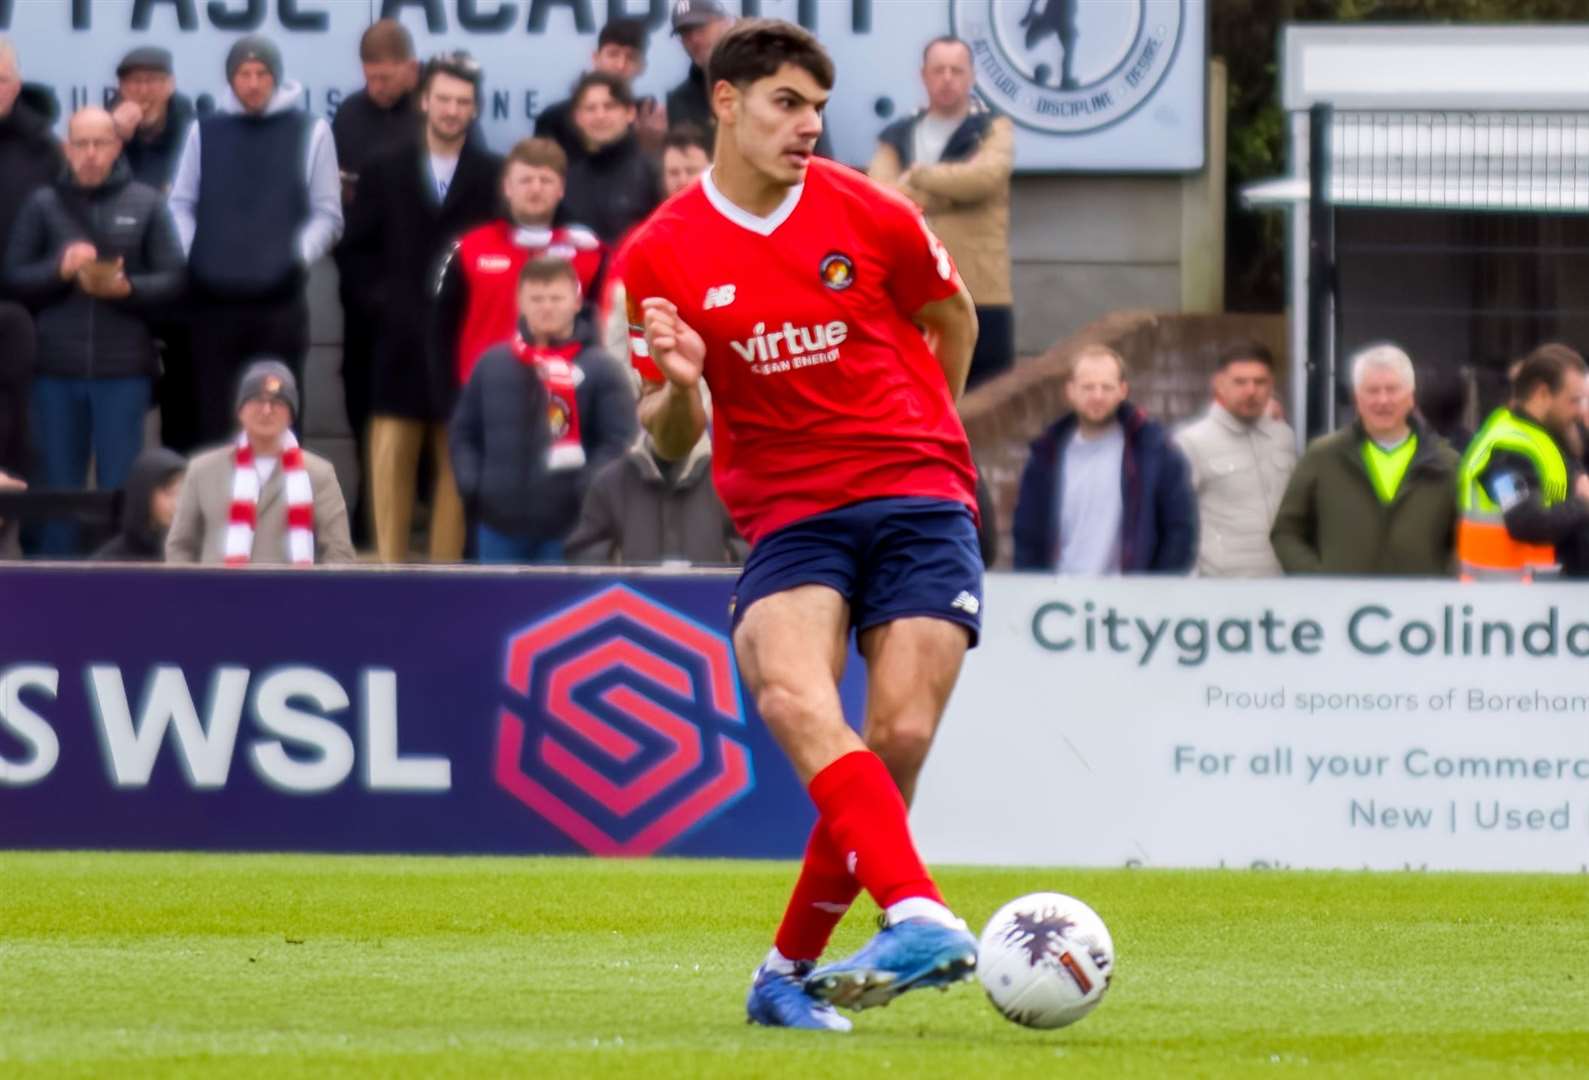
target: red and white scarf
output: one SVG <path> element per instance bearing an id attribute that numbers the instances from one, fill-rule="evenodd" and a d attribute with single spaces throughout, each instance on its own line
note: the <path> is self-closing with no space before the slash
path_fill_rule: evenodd
<path id="1" fill-rule="evenodd" d="M 577 390 L 584 378 L 584 372 L 574 360 L 584 347 L 575 341 L 560 345 L 538 346 L 526 342 L 521 332 L 513 337 L 512 346 L 517 359 L 535 370 L 548 394 L 547 419 L 551 440 L 546 463 L 547 470 L 552 472 L 580 468 L 585 464 L 586 456 L 583 448 L 577 396 Z"/>
<path id="2" fill-rule="evenodd" d="M 288 429 L 283 436 L 283 447 L 280 460 L 287 506 L 286 556 L 289 563 L 308 566 L 314 562 L 313 497 L 312 485 L 304 464 L 303 452 L 292 432 Z M 234 449 L 234 464 L 231 505 L 225 539 L 224 563 L 231 566 L 246 565 L 251 561 L 257 518 L 257 507 L 260 491 L 260 479 L 255 463 L 255 457 L 246 434 L 240 433 Z"/>

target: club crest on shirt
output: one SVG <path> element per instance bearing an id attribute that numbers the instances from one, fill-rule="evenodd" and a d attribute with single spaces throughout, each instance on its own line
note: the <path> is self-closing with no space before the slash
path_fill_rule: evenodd
<path id="1" fill-rule="evenodd" d="M 848 255 L 835 251 L 825 256 L 819 265 L 819 274 L 825 286 L 836 291 L 841 291 L 850 287 L 854 282 L 854 263 Z"/>

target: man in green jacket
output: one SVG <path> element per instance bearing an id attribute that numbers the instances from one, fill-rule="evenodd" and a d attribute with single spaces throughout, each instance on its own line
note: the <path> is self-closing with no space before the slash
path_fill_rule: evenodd
<path id="1" fill-rule="evenodd" d="M 1287 574 L 1392 575 L 1451 575 L 1456 518 L 1455 479 L 1458 457 L 1452 447 L 1413 417 L 1415 378 L 1410 358 L 1396 345 L 1382 344 L 1365 348 L 1353 358 L 1352 375 L 1358 418 L 1350 427 L 1316 440 L 1301 458 L 1284 495 L 1270 537 L 1276 556 Z"/>

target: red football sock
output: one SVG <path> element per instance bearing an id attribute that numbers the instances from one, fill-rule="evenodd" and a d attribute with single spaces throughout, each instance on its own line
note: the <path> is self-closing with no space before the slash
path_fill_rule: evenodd
<path id="1" fill-rule="evenodd" d="M 833 932 L 860 891 L 861 885 L 846 868 L 845 861 L 828 837 L 820 820 L 811 831 L 801 871 L 775 939 L 777 950 L 790 960 L 816 960 L 824 950 Z"/>
<path id="2" fill-rule="evenodd" d="M 917 853 L 909 831 L 907 806 L 882 760 L 869 750 L 857 750 L 843 756 L 814 776 L 807 788 L 820 813 L 820 824 L 835 852 L 880 907 L 885 908 L 901 900 L 918 896 L 942 904 L 942 897 Z"/>

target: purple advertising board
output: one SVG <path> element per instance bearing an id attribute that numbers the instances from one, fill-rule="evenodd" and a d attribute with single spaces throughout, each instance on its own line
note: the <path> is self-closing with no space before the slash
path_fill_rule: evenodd
<path id="1" fill-rule="evenodd" d="M 234 571 L 15 567 L 0 569 L 0 847 L 719 856 L 798 856 L 815 815 L 806 795 L 740 686 L 728 638 L 732 575 L 452 571 Z M 865 701 L 860 665 L 851 663 L 841 690 L 853 723 Z"/>

